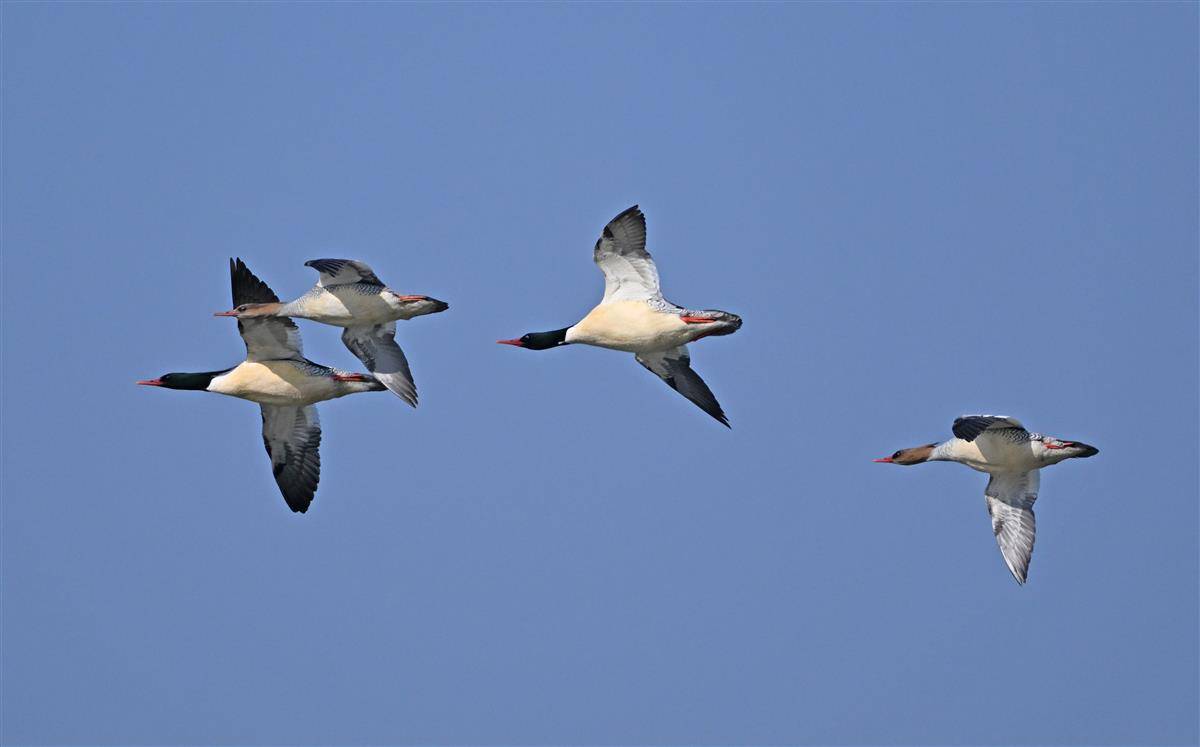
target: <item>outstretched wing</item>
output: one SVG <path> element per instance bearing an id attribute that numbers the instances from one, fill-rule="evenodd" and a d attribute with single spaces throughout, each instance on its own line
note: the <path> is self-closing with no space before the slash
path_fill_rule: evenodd
<path id="1" fill-rule="evenodd" d="M 992 474 L 985 492 L 985 497 L 996 541 L 1010 571 L 1020 585 L 1026 582 L 1035 539 L 1036 522 L 1033 507 L 1038 495 L 1040 477 L 1038 469 L 1023 473 L 1017 472 Z"/>
<path id="2" fill-rule="evenodd" d="M 302 343 L 298 327 L 288 317 L 260 317 L 256 318 L 239 318 L 237 326 L 247 348 L 247 361 L 281 360 L 302 358 Z M 243 304 L 258 303 L 278 303 L 278 297 L 268 286 L 251 272 L 241 259 L 230 259 L 232 298 L 235 308 Z"/>
<path id="3" fill-rule="evenodd" d="M 973 441 L 980 435 L 986 431 L 995 431 L 1014 430 L 1027 434 L 1025 427 L 1014 418 L 1005 416 L 987 415 L 965 415 L 956 419 L 952 426 L 952 432 L 956 437 L 966 441 Z"/>
<path id="4" fill-rule="evenodd" d="M 305 262 L 305 265 L 316 269 L 320 274 L 318 285 L 325 286 L 360 283 L 381 286 L 385 285 L 365 263 L 356 260 L 338 259 L 316 259 Z"/>
<path id="5" fill-rule="evenodd" d="M 321 439 L 321 432 L 317 410 L 312 404 L 304 407 L 262 405 L 263 433 L 264 443 L 271 461 L 274 477 L 287 504 L 294 512 L 306 512 L 313 499 L 319 481 L 320 465 L 319 447 Z"/>
<path id="6" fill-rule="evenodd" d="M 661 297 L 658 274 L 654 261 L 646 249 L 646 227 L 644 215 L 636 205 L 622 212 L 606 225 L 594 248 L 594 260 L 605 276 L 605 292 L 602 303 L 623 300 L 649 300 Z"/>
<path id="7" fill-rule="evenodd" d="M 383 385 L 413 407 L 417 407 L 417 392 L 406 357 L 394 338 L 396 328 L 395 321 L 380 325 L 364 325 L 345 328 L 342 334 L 342 340 L 347 347 Z"/>
<path id="8" fill-rule="evenodd" d="M 690 356 L 685 345 L 668 351 L 652 353 L 640 353 L 635 356 L 637 361 L 645 368 L 658 376 L 672 388 L 724 425 L 730 427 L 728 419 L 712 392 L 703 380 L 690 366 Z"/>

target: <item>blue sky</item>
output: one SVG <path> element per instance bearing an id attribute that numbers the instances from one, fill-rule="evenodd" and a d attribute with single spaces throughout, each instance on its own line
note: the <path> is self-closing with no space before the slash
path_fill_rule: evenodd
<path id="1" fill-rule="evenodd" d="M 1198 735 L 1197 286 L 1197 8 L 1196 4 L 325 5 L 319 4 L 3 4 L 3 302 L 2 741 L 7 744 L 759 743 L 1054 744 L 1196 743 Z M 271 479 L 254 405 L 213 395 L 136 388 L 136 378 L 234 365 L 244 352 L 231 323 L 210 314 L 228 307 L 227 257 L 238 256 L 285 297 L 312 283 L 307 258 L 360 257 L 395 289 L 449 300 L 451 311 L 400 325 L 423 401 L 416 412 L 384 393 L 322 404 L 324 475 L 311 512 L 291 515 Z M 529 354 L 492 341 L 574 323 L 602 293 L 590 249 L 605 221 L 634 202 L 643 207 L 668 298 L 743 315 L 741 332 L 693 345 L 693 361 L 733 421 L 728 432 L 619 353 L 578 347 Z M 1044 472 L 1030 584 L 1017 587 L 994 546 L 982 495 L 985 477 L 955 465 L 887 468 L 870 459 L 948 436 L 953 417 L 968 412 L 1008 412 L 1034 429 L 1098 445 L 1101 455 Z M 301 322 L 309 358 L 352 367 L 334 329 Z"/>

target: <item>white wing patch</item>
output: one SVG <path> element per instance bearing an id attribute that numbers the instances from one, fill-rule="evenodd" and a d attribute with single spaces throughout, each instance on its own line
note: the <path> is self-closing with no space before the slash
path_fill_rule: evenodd
<path id="1" fill-rule="evenodd" d="M 661 298 L 658 273 L 654 261 L 646 249 L 646 228 L 644 215 L 636 204 L 612 219 L 605 227 L 594 248 L 594 260 L 605 276 L 605 292 L 602 303 L 629 300 L 652 300 Z"/>
<path id="2" fill-rule="evenodd" d="M 985 490 L 985 497 L 995 537 L 1006 564 L 1017 582 L 1023 585 L 1026 581 L 1035 539 L 1036 525 L 1033 507 L 1038 495 L 1040 477 L 1038 469 L 1023 473 L 1015 472 L 993 474 Z"/>

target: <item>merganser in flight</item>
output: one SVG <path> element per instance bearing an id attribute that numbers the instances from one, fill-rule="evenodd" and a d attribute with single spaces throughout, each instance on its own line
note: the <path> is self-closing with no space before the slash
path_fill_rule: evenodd
<path id="1" fill-rule="evenodd" d="M 347 348 L 391 391 L 413 407 L 417 406 L 417 395 L 409 365 L 403 352 L 395 340 L 395 321 L 448 310 L 448 303 L 422 295 L 402 295 L 386 287 L 364 262 L 342 259 L 316 259 L 304 263 L 320 272 L 318 283 L 305 294 L 290 302 L 248 303 L 238 304 L 231 310 L 214 314 L 242 319 L 269 317 L 289 317 L 302 318 L 344 328 L 342 339 Z"/>
<path id="2" fill-rule="evenodd" d="M 711 390 L 691 367 L 687 344 L 705 337 L 733 334 L 743 324 L 740 316 L 723 311 L 686 309 L 665 300 L 660 290 L 659 277 L 654 261 L 646 249 L 646 228 L 644 215 L 636 205 L 622 212 L 608 223 L 594 247 L 594 260 L 605 276 L 605 294 L 600 304 L 573 326 L 553 331 L 532 333 L 499 343 L 535 350 L 541 350 L 577 343 L 635 353 L 636 360 L 675 390 L 728 428 L 729 422 Z"/>
<path id="3" fill-rule="evenodd" d="M 156 379 L 137 381 L 142 385 L 174 389 L 207 391 L 250 400 L 261 405 L 264 443 L 271 462 L 275 479 L 288 506 L 295 512 L 305 512 L 313 499 L 319 481 L 321 428 L 314 403 L 360 392 L 385 390 L 385 386 L 368 374 L 344 372 L 315 363 L 303 357 L 299 329 L 290 319 L 277 317 L 239 318 L 238 327 L 247 349 L 246 360 L 233 368 L 205 373 L 168 373 Z M 251 304 L 278 304 L 278 297 L 239 260 L 230 260 L 233 302 L 235 306 Z"/>
<path id="4" fill-rule="evenodd" d="M 899 450 L 889 457 L 873 460 L 877 462 L 911 465 L 932 461 L 954 461 L 990 475 L 985 497 L 995 537 L 1008 568 L 1019 584 L 1025 584 L 1035 538 L 1035 520 L 1033 506 L 1038 496 L 1040 469 L 1071 458 L 1088 458 L 1098 453 L 1098 449 L 1080 442 L 1064 440 L 1027 431 L 1021 423 L 1011 417 L 988 415 L 970 415 L 957 418 L 951 427 L 955 438 L 943 442 Z"/>

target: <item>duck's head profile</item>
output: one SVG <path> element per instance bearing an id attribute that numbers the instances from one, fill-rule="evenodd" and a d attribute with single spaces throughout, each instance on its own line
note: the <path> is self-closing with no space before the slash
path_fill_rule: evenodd
<path id="1" fill-rule="evenodd" d="M 872 460 L 878 463 L 889 463 L 909 466 L 925 462 L 930 458 L 937 444 L 928 444 L 926 445 L 903 449 L 897 451 L 889 457 Z"/>
<path id="2" fill-rule="evenodd" d="M 242 304 L 228 311 L 220 312 L 215 312 L 213 316 L 223 317 L 250 318 L 256 318 L 272 316 L 277 312 L 281 305 L 278 301 L 271 303 L 252 303 Z"/>
<path id="3" fill-rule="evenodd" d="M 534 350 L 544 350 L 564 345 L 569 344 L 565 339 L 568 327 L 559 330 L 544 332 L 532 332 L 515 339 L 497 341 L 498 344 L 504 344 Z"/>
<path id="4" fill-rule="evenodd" d="M 449 304 L 434 298 L 422 295 L 404 295 L 388 290 L 393 300 L 394 305 L 398 307 L 403 319 L 409 319 L 419 316 L 441 312 L 449 309 Z"/>
<path id="5" fill-rule="evenodd" d="M 138 385 L 152 386 L 182 390 L 206 390 L 210 384 L 213 378 L 226 372 L 231 369 L 220 371 L 195 373 L 181 372 L 168 373 L 154 379 L 136 381 Z"/>
<path id="6" fill-rule="evenodd" d="M 1043 436 L 1035 445 L 1040 444 L 1040 458 L 1054 464 L 1066 459 L 1075 458 L 1088 458 L 1100 453 L 1096 447 L 1080 442 L 1060 439 L 1049 436 Z"/>

